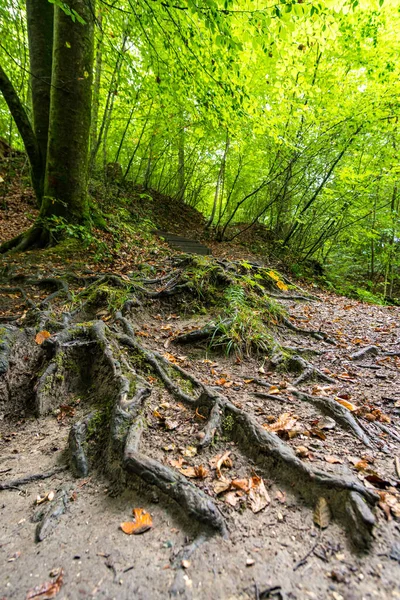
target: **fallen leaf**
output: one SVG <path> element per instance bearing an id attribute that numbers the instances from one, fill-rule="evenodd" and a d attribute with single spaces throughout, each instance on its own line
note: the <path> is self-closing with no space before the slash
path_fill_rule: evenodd
<path id="1" fill-rule="evenodd" d="M 268 391 L 269 394 L 274 395 L 279 394 L 281 391 L 279 387 L 275 386 L 271 386 L 269 390 Z"/>
<path id="2" fill-rule="evenodd" d="M 249 480 L 247 479 L 235 479 L 231 481 L 231 486 L 236 489 L 245 492 L 249 492 L 250 486 Z"/>
<path id="3" fill-rule="evenodd" d="M 169 462 L 173 467 L 180 469 L 185 462 L 187 462 L 182 458 L 184 457 L 180 457 L 177 459 L 170 459 Z"/>
<path id="4" fill-rule="evenodd" d="M 336 402 L 338 403 L 352 412 L 356 410 L 357 410 L 358 407 L 352 403 L 344 399 L 337 397 L 335 397 Z"/>
<path id="5" fill-rule="evenodd" d="M 236 494 L 236 492 L 231 491 L 233 492 L 228 492 L 224 497 L 224 501 L 228 504 L 234 507 L 236 507 L 237 504 L 239 500 L 239 498 Z"/>
<path id="6" fill-rule="evenodd" d="M 314 523 L 318 525 L 322 529 L 327 528 L 330 522 L 331 515 L 328 503 L 324 497 L 320 497 L 317 501 L 315 508 L 313 517 Z"/>
<path id="7" fill-rule="evenodd" d="M 179 469 L 181 473 L 187 477 L 191 478 L 195 478 L 204 479 L 208 474 L 208 470 L 202 465 L 201 465 L 197 467 L 190 467 Z"/>
<path id="8" fill-rule="evenodd" d="M 335 456 L 331 455 L 325 455 L 324 457 L 325 461 L 331 464 L 343 464 L 343 460 Z"/>
<path id="9" fill-rule="evenodd" d="M 287 285 L 283 282 L 279 280 L 279 281 L 276 282 L 277 287 L 281 290 L 283 291 L 287 291 L 289 289 L 288 285 Z"/>
<path id="10" fill-rule="evenodd" d="M 374 486 L 382 489 L 387 488 L 392 486 L 392 482 L 389 481 L 384 479 L 378 475 L 376 474 L 370 474 L 365 477 L 365 480 L 374 485 Z"/>
<path id="11" fill-rule="evenodd" d="M 253 476 L 249 481 L 249 501 L 251 510 L 255 513 L 259 512 L 269 505 L 271 500 L 265 487 L 264 481 L 259 476 Z"/>
<path id="12" fill-rule="evenodd" d="M 39 505 L 47 501 L 50 502 L 54 499 L 55 495 L 54 491 L 48 491 L 43 497 L 39 495 L 37 497 L 35 503 L 37 505 Z"/>
<path id="13" fill-rule="evenodd" d="M 231 481 L 224 478 L 214 482 L 213 487 L 215 494 L 218 495 L 225 492 L 229 490 L 231 486 Z"/>
<path id="14" fill-rule="evenodd" d="M 218 455 L 210 460 L 210 466 L 216 469 L 216 474 L 218 479 L 224 478 L 221 471 L 222 468 L 232 468 L 233 464 L 231 458 L 228 458 L 232 451 L 226 451 L 223 455 Z"/>
<path id="15" fill-rule="evenodd" d="M 308 448 L 304 446 L 298 446 L 296 449 L 296 455 L 302 458 L 306 458 L 309 457 L 310 452 Z"/>
<path id="16" fill-rule="evenodd" d="M 269 431 L 276 433 L 282 431 L 288 431 L 293 428 L 297 421 L 298 417 L 289 412 L 281 414 L 278 419 L 272 424 L 264 424 L 263 427 Z"/>
<path id="17" fill-rule="evenodd" d="M 359 471 L 360 471 L 364 470 L 368 468 L 368 462 L 365 460 L 360 460 L 354 464 L 354 467 Z"/>
<path id="18" fill-rule="evenodd" d="M 41 600 L 49 599 L 55 597 L 59 592 L 63 583 L 63 570 L 61 569 L 60 573 L 56 579 L 52 582 L 47 582 L 39 586 L 36 586 L 27 593 L 26 600 L 30 600 L 34 598 L 37 598 Z"/>
<path id="19" fill-rule="evenodd" d="M 312 428 L 311 430 L 310 428 L 310 434 L 314 436 L 315 437 L 317 437 L 322 440 L 326 440 L 326 436 L 320 429 L 316 428 Z"/>
<path id="20" fill-rule="evenodd" d="M 35 337 L 35 342 L 39 345 L 41 345 L 45 340 L 46 339 L 50 338 L 51 336 L 50 332 L 46 331 L 47 330 L 43 330 L 39 332 L 38 332 L 36 336 Z"/>
<path id="21" fill-rule="evenodd" d="M 132 512 L 136 520 L 132 522 L 124 522 L 120 524 L 120 528 L 121 528 L 123 532 L 129 535 L 133 534 L 136 535 L 141 534 L 149 530 L 153 525 L 151 515 L 142 508 L 134 508 Z"/>
<path id="22" fill-rule="evenodd" d="M 192 458 L 193 457 L 197 454 L 197 448 L 193 446 L 188 446 L 188 447 L 184 449 L 181 451 L 183 456 L 190 457 Z"/>

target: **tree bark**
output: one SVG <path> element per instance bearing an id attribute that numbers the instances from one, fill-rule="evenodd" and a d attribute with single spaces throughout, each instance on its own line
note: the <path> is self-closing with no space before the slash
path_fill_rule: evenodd
<path id="1" fill-rule="evenodd" d="M 88 175 L 88 151 L 91 115 L 91 96 L 94 42 L 94 25 L 93 21 L 94 9 L 92 0 L 69 0 L 69 8 L 77 13 L 84 19 L 85 24 L 75 21 L 57 6 L 55 8 L 53 61 L 49 137 L 44 195 L 40 217 L 60 216 L 71 222 L 84 222 L 88 216 L 87 179 Z"/>
<path id="2" fill-rule="evenodd" d="M 37 141 L 31 124 L 24 107 L 13 85 L 0 64 L 0 90 L 2 93 L 20 134 L 30 163 L 32 183 L 36 195 L 39 199 L 40 195 L 42 176 L 42 165 Z"/>
<path id="3" fill-rule="evenodd" d="M 97 138 L 98 121 L 100 98 L 100 90 L 102 71 L 102 64 L 103 44 L 104 30 L 102 26 L 103 19 L 102 18 L 102 10 L 100 9 L 97 16 L 99 27 L 98 37 L 96 47 L 95 70 L 93 92 L 92 113 L 90 135 L 90 161 L 89 172 L 91 173 L 94 165 L 95 153 Z"/>
<path id="4" fill-rule="evenodd" d="M 38 201 L 40 205 L 43 194 L 44 180 L 48 140 L 51 82 L 52 70 L 54 6 L 47 0 L 26 0 L 27 25 L 30 61 L 33 118 L 33 126 L 39 151 L 42 172 L 39 182 L 39 194 Z"/>

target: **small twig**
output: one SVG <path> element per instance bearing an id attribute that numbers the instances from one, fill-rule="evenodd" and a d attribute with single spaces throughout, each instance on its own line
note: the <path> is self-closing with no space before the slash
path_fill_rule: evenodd
<path id="1" fill-rule="evenodd" d="M 30 475 L 17 479 L 7 482 L 0 483 L 0 490 L 17 489 L 19 490 L 18 486 L 24 485 L 34 481 L 41 480 L 49 478 L 58 473 L 64 471 L 68 469 L 68 466 L 63 466 L 61 467 L 57 467 L 47 472 Z"/>
<path id="2" fill-rule="evenodd" d="M 397 476 L 400 478 L 400 461 L 398 457 L 396 456 L 394 459 L 395 464 L 395 468 Z"/>
<path id="3" fill-rule="evenodd" d="M 320 537 L 320 533 L 317 540 L 313 546 L 296 564 L 293 568 L 293 571 L 295 571 L 306 563 L 308 559 L 314 552 L 318 545 L 319 545 L 321 536 Z"/>

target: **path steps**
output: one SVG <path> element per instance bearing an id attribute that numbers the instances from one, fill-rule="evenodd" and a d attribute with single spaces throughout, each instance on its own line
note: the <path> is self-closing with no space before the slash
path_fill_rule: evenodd
<path id="1" fill-rule="evenodd" d="M 207 247 L 196 240 L 189 239 L 184 237 L 161 230 L 157 230 L 156 234 L 161 237 L 173 248 L 189 254 L 206 255 L 211 255 L 211 250 Z"/>

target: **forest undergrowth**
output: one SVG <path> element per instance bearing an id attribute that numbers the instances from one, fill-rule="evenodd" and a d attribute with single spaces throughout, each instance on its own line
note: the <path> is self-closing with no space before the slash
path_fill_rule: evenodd
<path id="1" fill-rule="evenodd" d="M 399 308 L 361 304 L 288 277 L 283 264 L 262 262 L 247 247 L 212 243 L 213 256 L 202 257 L 174 252 L 153 231 L 160 227 L 195 234 L 201 231 L 202 217 L 189 207 L 164 210 L 159 198 L 137 189 L 135 206 L 121 200 L 118 210 L 96 214 L 93 232 L 54 220 L 54 235 L 67 234 L 67 240 L 45 250 L 3 255 L 0 274 L 0 396 L 3 464 L 0 488 L 10 504 L 17 493 L 34 523 L 28 523 L 24 534 L 47 544 L 72 519 L 77 519 L 74 504 L 88 481 L 107 481 L 107 496 L 123 499 L 125 490 L 134 490 L 137 504 L 134 520 L 122 523 L 118 534 L 135 533 L 151 536 L 159 527 L 150 505 L 154 502 L 174 518 L 186 536 L 172 550 L 168 562 L 170 595 L 200 598 L 213 584 L 209 569 L 200 592 L 201 575 L 191 568 L 219 537 L 231 550 L 232 569 L 244 567 L 246 573 L 233 583 L 222 583 L 215 598 L 321 597 L 322 590 L 337 600 L 349 588 L 356 597 L 367 597 L 373 581 L 379 598 L 396 589 L 393 570 L 399 559 L 400 479 Z M 58 438 L 55 451 L 44 450 L 47 459 L 26 469 L 12 461 L 41 422 Z M 266 546 L 254 540 L 267 538 L 270 527 L 288 552 L 281 563 L 291 576 L 269 586 L 260 579 Z M 123 585 L 113 562 L 114 580 L 101 582 L 96 593 L 116 594 L 106 586 Z M 317 574 L 306 595 L 301 572 L 305 567 Z M 9 560 L 21 534 L 12 542 L 7 529 L 3 549 Z M 236 551 L 250 535 L 253 549 L 244 560 Z M 18 597 L 16 577 L 7 572 L 11 596 Z M 31 504 L 39 480 L 46 493 Z M 153 585 L 151 598 L 162 592 L 147 578 L 144 588 Z M 77 592 L 63 564 L 72 598 Z M 58 571 L 51 586 L 61 586 L 63 575 Z M 16 234 L 16 215 L 9 234 Z M 257 562 L 257 577 L 249 573 Z M 125 593 L 128 597 L 133 584 L 128 582 Z M 88 586 L 97 589 L 88 574 Z M 261 531 L 256 519 L 264 519 Z"/>

